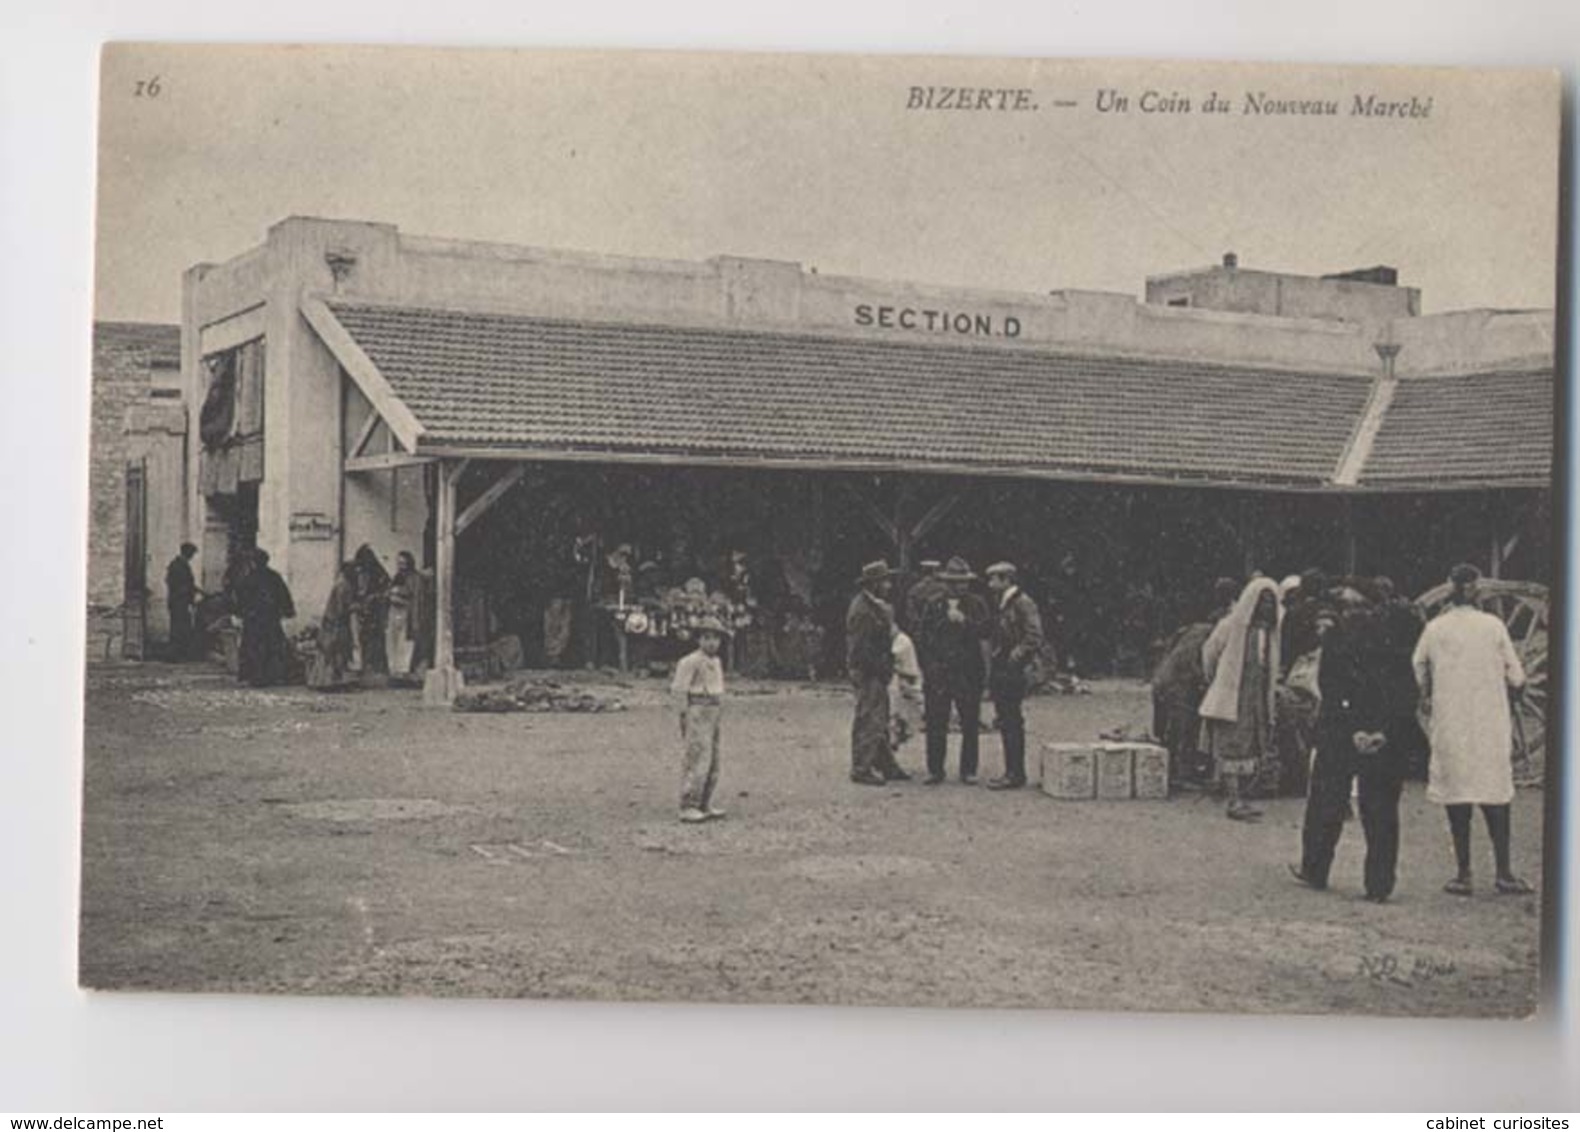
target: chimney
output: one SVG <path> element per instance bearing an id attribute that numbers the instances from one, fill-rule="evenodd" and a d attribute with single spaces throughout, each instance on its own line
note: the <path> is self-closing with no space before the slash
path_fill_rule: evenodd
<path id="1" fill-rule="evenodd" d="M 1238 268 L 1238 256 L 1234 251 L 1225 252 L 1222 258 L 1222 266 L 1226 269 L 1233 270 Z"/>

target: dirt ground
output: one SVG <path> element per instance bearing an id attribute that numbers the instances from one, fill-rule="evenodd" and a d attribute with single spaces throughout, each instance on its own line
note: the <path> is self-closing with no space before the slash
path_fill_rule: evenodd
<path id="1" fill-rule="evenodd" d="M 850 696 L 840 688 L 740 684 L 727 709 L 720 795 L 728 820 L 688 827 L 674 821 L 680 754 L 658 681 L 591 685 L 628 706 L 611 714 L 461 714 L 421 707 L 416 692 L 381 690 L 327 696 L 298 688 L 253 692 L 202 668 L 109 664 L 89 668 L 80 969 L 86 987 L 217 991 L 1169 1010 L 1522 1016 L 1535 1007 L 1539 901 L 1492 895 L 1490 849 L 1477 823 L 1478 894 L 1467 901 L 1440 892 L 1452 864 L 1443 814 L 1415 783 L 1405 790 L 1399 892 L 1383 907 L 1360 899 L 1360 830 L 1347 829 L 1327 894 L 1297 887 L 1284 869 L 1297 855 L 1301 801 L 1273 800 L 1259 825 L 1229 823 L 1212 802 L 1190 795 L 1164 802 L 1058 802 L 1033 789 L 1000 794 L 962 785 L 861 788 L 847 782 Z M 1085 696 L 1040 697 L 1027 704 L 1032 746 L 1150 719 L 1144 685 L 1112 682 Z M 1516 869 L 1539 886 L 1541 794 L 1523 791 L 1515 805 Z M 983 737 L 984 771 L 1000 766 L 997 736 Z M 901 758 L 914 769 L 922 762 L 918 739 Z"/>

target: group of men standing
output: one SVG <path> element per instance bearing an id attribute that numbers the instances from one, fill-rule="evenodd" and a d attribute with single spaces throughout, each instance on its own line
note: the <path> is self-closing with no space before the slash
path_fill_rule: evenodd
<path id="1" fill-rule="evenodd" d="M 951 712 L 958 714 L 961 727 L 959 780 L 968 785 L 978 780 L 981 701 L 984 688 L 991 694 L 1004 753 L 1004 773 L 986 783 L 991 790 L 1017 789 L 1026 785 L 1026 743 L 1023 704 L 1044 637 L 1038 605 L 1018 586 L 1016 566 L 1004 561 L 987 568 L 987 599 L 971 589 L 977 577 L 965 560 L 955 556 L 946 563 L 923 561 L 923 576 L 907 593 L 904 609 L 921 667 L 926 737 L 927 786 L 944 782 Z M 900 630 L 890 598 L 894 574 L 881 559 L 864 566 L 846 617 L 848 670 L 857 695 L 852 735 L 852 783 L 879 786 L 912 777 L 897 763 L 889 741 L 889 685 L 894 673 L 894 642 Z"/>

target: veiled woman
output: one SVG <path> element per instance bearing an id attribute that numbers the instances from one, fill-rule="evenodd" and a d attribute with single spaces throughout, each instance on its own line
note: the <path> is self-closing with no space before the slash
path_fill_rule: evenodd
<path id="1" fill-rule="evenodd" d="M 1262 815 L 1243 800 L 1244 784 L 1254 777 L 1261 762 L 1274 756 L 1273 729 L 1275 692 L 1280 666 L 1280 632 L 1281 605 L 1276 584 L 1269 578 L 1253 578 L 1244 588 L 1229 613 L 1216 626 L 1202 648 L 1203 671 L 1209 686 L 1199 711 L 1204 723 L 1204 750 L 1213 758 L 1217 776 L 1227 795 L 1226 815 L 1233 820 L 1254 821 Z"/>
<path id="2" fill-rule="evenodd" d="M 341 566 L 320 621 L 317 640 L 318 654 L 308 673 L 308 685 L 321 690 L 339 690 L 351 683 L 350 670 L 352 666 L 353 642 L 352 618 L 355 601 L 357 570 L 353 563 L 345 562 Z"/>
<path id="3" fill-rule="evenodd" d="M 426 578 L 416 569 L 414 556 L 408 551 L 401 551 L 397 557 L 397 572 L 387 588 L 386 655 L 391 681 L 409 681 L 416 673 L 415 666 L 423 633 L 423 623 L 426 606 Z"/>
<path id="4" fill-rule="evenodd" d="M 354 645 L 357 662 L 364 674 L 384 674 L 388 672 L 386 644 L 387 593 L 391 578 L 377 554 L 369 544 L 363 543 L 352 558 L 356 569 L 356 599 L 353 614 Z"/>
<path id="5" fill-rule="evenodd" d="M 286 684 L 290 678 L 292 665 L 291 648 L 282 628 L 281 620 L 294 618 L 296 613 L 290 592 L 281 576 L 268 565 L 269 557 L 266 551 L 257 548 L 252 551 L 253 568 L 236 582 L 235 593 L 242 624 L 238 671 L 238 679 L 256 687 Z"/>

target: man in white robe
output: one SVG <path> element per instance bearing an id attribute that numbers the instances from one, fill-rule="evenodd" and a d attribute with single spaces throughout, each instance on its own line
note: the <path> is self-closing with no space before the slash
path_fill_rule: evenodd
<path id="1" fill-rule="evenodd" d="M 1444 891 L 1463 896 L 1471 895 L 1470 827 L 1473 807 L 1480 804 L 1494 846 L 1498 893 L 1529 894 L 1530 887 L 1512 873 L 1510 859 L 1510 805 L 1513 799 L 1511 695 L 1523 689 L 1526 676 L 1503 621 L 1475 606 L 1480 573 L 1473 566 L 1459 565 L 1451 573 L 1451 606 L 1427 625 L 1412 655 L 1431 747 L 1427 795 L 1430 800 L 1446 806 L 1459 871 Z"/>

